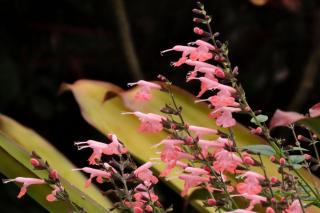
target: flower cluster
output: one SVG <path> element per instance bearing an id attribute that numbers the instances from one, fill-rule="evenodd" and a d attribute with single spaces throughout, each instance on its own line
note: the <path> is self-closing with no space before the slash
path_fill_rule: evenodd
<path id="1" fill-rule="evenodd" d="M 267 213 L 279 212 L 302 213 L 307 201 L 312 201 L 314 205 L 318 205 L 320 196 L 318 190 L 314 190 L 302 177 L 297 170 L 302 167 L 308 167 L 308 162 L 313 158 L 308 154 L 304 154 L 300 145 L 294 149 L 301 151 L 300 155 L 292 155 L 289 148 L 270 135 L 271 128 L 281 125 L 287 125 L 305 117 L 296 113 L 282 114 L 278 111 L 271 123 L 270 129 L 265 124 L 267 116 L 255 113 L 247 103 L 243 89 L 237 81 L 238 67 L 233 68 L 228 57 L 228 45 L 216 39 L 218 33 L 213 34 L 210 25 L 211 17 L 207 15 L 203 5 L 199 3 L 199 7 L 192 11 L 199 17 L 194 18 L 194 22 L 207 25 L 208 31 L 198 27 L 194 27 L 194 32 L 203 38 L 184 45 L 177 45 L 160 53 L 164 54 L 172 51 L 182 52 L 181 57 L 175 62 L 171 62 L 172 66 L 177 67 L 184 65 L 191 66 L 193 70 L 186 74 L 186 82 L 196 80 L 200 82 L 201 88 L 197 96 L 199 98 L 208 94 L 208 98 L 198 100 L 195 102 L 209 102 L 212 110 L 208 117 L 215 119 L 216 124 L 221 129 L 208 128 L 189 124 L 183 119 L 182 108 L 176 103 L 171 87 L 172 83 L 163 76 L 158 77 L 165 83 L 153 89 L 161 88 L 168 92 L 172 103 L 166 103 L 164 108 L 160 110 L 166 116 L 140 112 L 124 113 L 136 115 L 141 122 L 140 132 L 156 133 L 164 130 L 170 134 L 154 147 L 162 147 L 159 159 L 167 166 L 160 174 L 161 177 L 168 177 L 173 169 L 177 168 L 179 172 L 178 178 L 184 181 L 184 188 L 180 195 L 185 196 L 189 194 L 190 189 L 201 188 L 208 192 L 208 197 L 203 204 L 208 207 L 213 207 L 218 211 L 223 210 L 232 213 L 246 213 L 255 212 L 258 206 L 263 207 Z M 269 141 L 270 145 L 258 145 L 243 147 L 238 147 L 233 132 L 233 127 L 237 124 L 232 114 L 238 112 L 247 114 L 251 117 L 251 121 L 257 127 L 250 127 L 252 134 L 262 135 Z M 266 170 L 263 155 L 269 156 L 271 162 L 277 165 L 279 173 L 275 176 L 269 176 Z M 310 109 L 310 117 L 319 116 L 319 103 Z M 238 196 L 247 201 L 247 206 L 240 209 L 236 201 Z M 215 139 L 207 140 L 208 136 Z"/>
<path id="2" fill-rule="evenodd" d="M 87 148 L 92 150 L 92 153 L 88 160 L 91 167 L 75 168 L 74 171 L 81 171 L 89 175 L 89 179 L 85 182 L 85 187 L 89 187 L 94 178 L 98 184 L 108 183 L 113 189 L 108 190 L 108 193 L 113 193 L 117 196 L 119 201 L 115 203 L 113 208 L 119 209 L 123 211 L 130 210 L 135 213 L 152 212 L 166 212 L 159 201 L 158 197 L 154 192 L 153 186 L 158 182 L 158 178 L 154 175 L 150 169 L 152 165 L 152 162 L 147 162 L 139 167 L 137 167 L 128 152 L 128 151 L 119 140 L 115 134 L 109 134 L 108 139 L 112 142 L 106 143 L 90 140 L 83 142 L 75 142 L 75 144 L 78 148 L 80 150 Z M 148 116 L 144 118 L 144 122 L 147 122 Z"/>

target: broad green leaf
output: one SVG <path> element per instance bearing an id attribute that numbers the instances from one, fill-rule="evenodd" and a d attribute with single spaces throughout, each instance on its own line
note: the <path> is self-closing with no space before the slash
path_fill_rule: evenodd
<path id="1" fill-rule="evenodd" d="M 276 152 L 275 151 L 271 146 L 267 145 L 250 145 L 248 146 L 244 146 L 240 148 L 243 149 L 248 150 L 254 153 L 268 156 L 276 155 Z"/>
<path id="2" fill-rule="evenodd" d="M 288 160 L 290 160 L 288 161 L 292 164 L 298 164 L 304 161 L 305 161 L 305 157 L 302 155 L 290 155 Z"/>
<path id="3" fill-rule="evenodd" d="M 0 115 L 0 147 L 7 155 L 12 165 L 16 164 L 17 165 L 8 167 L 2 166 L 0 172 L 7 176 L 9 178 L 13 178 L 17 176 L 35 176 L 40 178 L 44 178 L 48 175 L 43 171 L 35 171 L 30 164 L 30 153 L 35 150 L 41 157 L 49 162 L 52 168 L 55 168 L 59 173 L 63 185 L 70 195 L 72 201 L 73 201 L 89 212 L 105 212 L 107 209 L 112 207 L 111 202 L 106 199 L 97 188 L 93 187 L 86 189 L 83 187 L 86 179 L 81 173 L 71 171 L 75 166 L 69 162 L 70 161 L 57 151 L 54 147 L 33 131 L 25 127 L 11 119 L 3 115 Z M 33 187 L 35 191 L 38 186 L 41 193 L 35 193 L 31 194 L 37 201 L 40 200 L 42 205 L 46 208 L 52 208 L 52 211 L 59 212 L 55 210 L 55 203 L 42 202 L 45 200 L 44 192 L 50 192 L 49 187 L 40 185 Z M 63 205 L 57 203 L 57 207 L 62 208 Z M 21 168 L 21 171 L 16 168 Z"/>
<path id="4" fill-rule="evenodd" d="M 268 116 L 260 114 L 261 115 L 257 115 L 256 118 L 260 123 L 266 122 L 268 120 Z M 255 124 L 258 125 L 258 124 L 254 118 L 253 117 L 250 121 L 250 122 Z"/>
<path id="5" fill-rule="evenodd" d="M 147 103 L 138 103 L 134 101 L 134 96 L 138 90 L 134 88 L 118 97 L 114 97 L 104 102 L 105 95 L 109 92 L 119 92 L 113 90 L 113 86 L 109 84 L 105 83 L 87 80 L 80 80 L 71 85 L 66 85 L 73 93 L 81 109 L 82 114 L 89 123 L 105 134 L 112 132 L 116 134 L 126 145 L 132 154 L 139 160 L 145 162 L 151 158 L 158 157 L 155 153 L 160 149 L 151 148 L 152 145 L 157 143 L 166 137 L 165 133 L 151 134 L 142 134 L 138 132 L 139 121 L 134 116 L 126 115 L 121 115 L 121 112 L 130 111 L 138 111 L 156 113 L 160 114 L 160 109 L 166 104 L 171 103 L 168 94 L 164 92 L 158 91 L 153 92 L 153 99 Z M 195 98 L 188 93 L 178 88 L 174 88 L 174 94 L 176 102 L 183 107 L 182 114 L 187 123 L 212 128 L 217 128 L 215 124 L 214 120 L 208 118 L 209 110 L 205 104 L 194 104 Z M 249 130 L 238 123 L 233 129 L 234 135 L 238 146 L 241 147 L 249 145 L 266 144 L 264 140 L 256 135 L 252 135 Z M 270 162 L 267 156 L 262 156 L 266 167 L 270 176 L 279 176 L 276 165 Z M 181 181 L 177 179 L 173 179 L 164 182 L 180 193 L 183 185 Z M 312 178 L 305 170 L 300 170 L 301 174 L 310 181 Z M 157 171 L 161 171 L 165 166 L 157 163 L 154 167 Z M 196 204 L 196 206 L 201 212 L 201 203 Z M 316 179 L 317 183 L 320 180 Z"/>

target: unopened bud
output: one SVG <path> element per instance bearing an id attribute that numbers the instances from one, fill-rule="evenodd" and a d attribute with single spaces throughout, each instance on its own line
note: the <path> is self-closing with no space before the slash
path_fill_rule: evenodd
<path id="1" fill-rule="evenodd" d="M 193 31 L 194 33 L 200 35 L 202 35 L 204 31 L 200 28 L 196 27 L 193 29 Z"/>
<path id="2" fill-rule="evenodd" d="M 195 8 L 195 9 L 192 10 L 193 13 L 201 15 L 203 14 L 203 11 Z"/>
<path id="3" fill-rule="evenodd" d="M 211 198 L 209 199 L 208 199 L 207 203 L 209 204 L 207 205 L 214 206 L 216 205 L 216 200 Z"/>
<path id="4" fill-rule="evenodd" d="M 50 171 L 49 176 L 50 178 L 54 180 L 58 180 L 59 178 L 59 176 L 57 170 L 54 169 Z"/>
<path id="5" fill-rule="evenodd" d="M 206 20 L 198 18 L 193 18 L 193 22 L 198 23 L 206 24 L 208 22 Z"/>
<path id="6" fill-rule="evenodd" d="M 306 138 L 302 135 L 298 135 L 297 138 L 300 142 L 301 141 L 306 142 L 307 141 Z"/>
<path id="7" fill-rule="evenodd" d="M 31 162 L 32 166 L 37 167 L 39 167 L 40 163 L 38 159 L 32 158 L 31 157 L 30 164 Z"/>
<path id="8" fill-rule="evenodd" d="M 276 198 L 271 198 L 271 202 L 275 203 L 276 202 Z"/>
<path id="9" fill-rule="evenodd" d="M 187 136 L 185 139 L 186 144 L 192 144 L 193 142 L 193 138 L 191 136 Z"/>
<path id="10" fill-rule="evenodd" d="M 252 129 L 249 131 L 253 134 L 255 134 L 260 135 L 262 132 L 262 128 L 260 127 L 256 127 L 258 128 Z"/>
<path id="11" fill-rule="evenodd" d="M 285 158 L 280 158 L 279 161 L 280 165 L 283 166 L 284 166 L 286 162 Z"/>
<path id="12" fill-rule="evenodd" d="M 235 75 L 238 75 L 239 73 L 239 68 L 236 66 L 235 66 L 232 72 L 234 76 Z"/>
<path id="13" fill-rule="evenodd" d="M 177 125 L 173 123 L 171 125 L 171 129 L 175 130 L 177 127 Z"/>
<path id="14" fill-rule="evenodd" d="M 156 77 L 160 80 L 163 81 L 167 81 L 167 78 L 164 76 L 160 74 Z"/>
<path id="15" fill-rule="evenodd" d="M 255 164 L 254 163 L 253 159 L 251 157 L 247 156 L 243 157 L 244 164 L 245 163 L 251 165 Z"/>
<path id="16" fill-rule="evenodd" d="M 312 159 L 312 156 L 308 154 L 304 154 L 304 156 L 305 160 L 309 160 Z"/>
<path id="17" fill-rule="evenodd" d="M 271 162 L 275 162 L 276 158 L 276 157 L 272 155 L 272 156 L 269 157 L 269 159 Z"/>
<path id="18" fill-rule="evenodd" d="M 270 181 L 273 183 L 277 183 L 278 182 L 278 178 L 277 178 L 273 176 L 270 178 Z"/>

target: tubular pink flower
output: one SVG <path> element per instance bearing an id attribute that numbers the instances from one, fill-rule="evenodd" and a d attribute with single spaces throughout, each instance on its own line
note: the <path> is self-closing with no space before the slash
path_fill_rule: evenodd
<path id="1" fill-rule="evenodd" d="M 203 40 L 197 39 L 199 40 L 194 41 L 196 42 L 191 42 L 187 44 L 189 45 L 193 45 L 202 46 L 208 48 L 210 50 L 215 50 L 216 48 L 211 44 Z"/>
<path id="2" fill-rule="evenodd" d="M 228 96 L 219 95 L 216 95 L 212 96 L 207 99 L 198 100 L 195 102 L 198 102 L 209 101 L 211 105 L 215 107 L 215 108 L 226 107 L 238 107 L 241 105 L 237 102 L 236 102 L 234 97 Z"/>
<path id="3" fill-rule="evenodd" d="M 209 172 L 203 169 L 199 168 L 189 167 L 187 167 L 183 170 L 186 172 L 190 173 L 192 175 L 205 175 L 209 174 Z"/>
<path id="4" fill-rule="evenodd" d="M 143 80 L 139 80 L 139 81 L 132 83 L 128 83 L 128 86 L 132 86 L 137 85 L 139 88 L 138 92 L 135 95 L 135 100 L 140 101 L 147 101 L 151 100 L 152 96 L 151 91 L 151 89 L 161 89 L 161 86 L 157 84 L 150 82 L 145 81 Z"/>
<path id="5" fill-rule="evenodd" d="M 119 154 L 123 154 L 128 152 L 128 149 L 123 146 L 118 140 L 117 136 L 115 134 L 111 134 L 110 133 L 109 138 L 112 142 L 105 148 L 103 150 L 103 154 L 108 155 Z"/>
<path id="6" fill-rule="evenodd" d="M 214 154 L 214 156 L 216 160 L 213 164 L 213 168 L 215 171 L 223 173 L 224 172 L 235 173 L 236 171 L 236 167 L 242 162 L 241 158 L 236 155 L 235 153 L 227 151 L 228 150 L 221 149 Z"/>
<path id="7" fill-rule="evenodd" d="M 256 213 L 258 212 L 243 209 L 236 209 L 236 210 L 224 212 L 227 213 Z"/>
<path id="8" fill-rule="evenodd" d="M 274 114 L 270 122 L 270 129 L 271 129 L 278 126 L 286 126 L 290 124 L 294 123 L 297 121 L 305 118 L 305 116 L 301 114 L 294 112 L 288 112 L 282 111 L 278 109 Z"/>
<path id="9" fill-rule="evenodd" d="M 237 91 L 232 87 L 221 84 L 219 82 L 209 79 L 205 77 L 200 77 L 198 78 L 194 78 L 191 80 L 197 79 L 201 81 L 201 89 L 198 95 L 196 96 L 198 97 L 202 96 L 206 91 L 217 89 L 230 96 Z"/>
<path id="10" fill-rule="evenodd" d="M 90 177 L 86 182 L 85 186 L 86 188 L 90 186 L 92 181 L 92 179 L 96 177 L 96 181 L 101 184 L 102 182 L 103 184 L 103 178 L 109 179 L 113 173 L 105 171 L 88 167 L 82 167 L 84 168 L 80 168 L 72 169 L 72 171 L 79 171 L 79 170 L 84 172 L 90 174 Z"/>
<path id="11" fill-rule="evenodd" d="M 182 192 L 181 191 L 181 196 L 186 196 L 190 188 L 200 185 L 201 183 L 205 183 L 209 182 L 209 178 L 207 177 L 201 177 L 196 175 L 187 174 L 179 176 L 179 179 L 181 179 L 185 181 L 184 186 L 184 188 Z"/>
<path id="12" fill-rule="evenodd" d="M 134 172 L 134 175 L 138 178 L 143 181 L 145 185 L 157 184 L 158 180 L 155 176 L 153 176 L 152 172 L 149 168 L 152 166 L 152 162 L 146 162 L 146 163 L 137 168 Z"/>
<path id="13" fill-rule="evenodd" d="M 209 148 L 222 148 L 226 145 L 223 143 L 221 143 L 217 141 L 211 140 L 206 140 L 200 139 L 198 142 L 199 147 L 200 145 L 202 155 L 205 157 L 209 156 L 208 155 Z"/>
<path id="14" fill-rule="evenodd" d="M 156 114 L 150 113 L 144 113 L 136 111 L 137 112 L 129 112 L 121 113 L 125 115 L 128 114 L 132 114 L 139 118 L 139 119 L 141 122 L 139 129 L 140 132 L 144 132 L 155 133 L 162 131 L 163 127 L 162 122 L 165 118 L 162 116 Z"/>
<path id="15" fill-rule="evenodd" d="M 202 136 L 212 134 L 216 134 L 219 132 L 215 129 L 204 127 L 202 127 L 191 125 L 187 128 L 192 132 L 194 132 L 197 137 L 202 138 Z"/>
<path id="16" fill-rule="evenodd" d="M 309 113 L 310 117 L 316 117 L 320 116 L 320 102 L 314 105 L 309 109 Z"/>
<path id="17" fill-rule="evenodd" d="M 13 179 L 7 179 L 3 180 L 3 184 L 4 182 L 5 184 L 10 182 L 14 182 L 23 183 L 23 184 L 17 197 L 18 198 L 20 198 L 25 195 L 27 191 L 27 187 L 31 185 L 45 184 L 46 183 L 45 180 L 35 178 L 17 177 Z"/>
<path id="18" fill-rule="evenodd" d="M 216 124 L 225 128 L 231 127 L 235 125 L 236 123 L 235 119 L 232 117 L 232 113 L 241 111 L 241 109 L 240 108 L 228 107 L 221 107 L 213 111 L 209 114 L 209 117 L 216 119 Z"/>
<path id="19" fill-rule="evenodd" d="M 242 183 L 238 183 L 236 187 L 238 192 L 241 194 L 258 194 L 262 191 L 262 187 L 259 180 L 264 180 L 265 178 L 264 176 L 258 173 L 252 171 L 248 171 L 243 174 L 239 176 L 241 177 L 245 177 L 246 178 L 244 182 Z"/>
<path id="20" fill-rule="evenodd" d="M 96 160 L 100 160 L 103 152 L 103 150 L 108 148 L 108 144 L 100 142 L 99 142 L 92 140 L 87 140 L 89 141 L 81 142 L 75 142 L 75 144 L 79 150 L 87 148 L 91 148 L 93 151 L 93 152 L 89 158 L 88 160 L 90 165 L 95 164 L 96 164 Z"/>
<path id="21" fill-rule="evenodd" d="M 297 199 L 293 201 L 289 207 L 285 212 L 288 213 L 303 213 L 302 208 L 298 199 Z"/>

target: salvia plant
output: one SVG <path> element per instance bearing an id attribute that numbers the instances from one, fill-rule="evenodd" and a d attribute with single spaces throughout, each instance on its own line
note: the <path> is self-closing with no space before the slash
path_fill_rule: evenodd
<path id="1" fill-rule="evenodd" d="M 153 157 L 138 167 L 130 154 L 131 150 L 122 143 L 115 134 L 110 133 L 107 138 L 109 143 L 91 140 L 75 143 L 78 150 L 89 149 L 92 153 L 88 160 L 89 166 L 81 168 L 72 168 L 73 172 L 81 171 L 89 176 L 83 187 L 91 187 L 92 181 L 108 185 L 108 190 L 102 194 L 115 196 L 113 206 L 107 210 L 139 213 L 148 212 L 171 212 L 173 207 L 165 208 L 162 204 L 154 189 L 159 180 L 170 181 L 178 180 L 182 182 L 181 196 L 185 197 L 196 191 L 202 192 L 200 207 L 210 212 L 247 213 L 259 212 L 272 213 L 293 213 L 320 212 L 320 196 L 319 179 L 311 174 L 320 168 L 320 159 L 317 147 L 319 131 L 310 120 L 320 115 L 320 102 L 310 108 L 308 114 L 304 115 L 294 112 L 277 111 L 270 120 L 258 110 L 254 110 L 247 101 L 245 92 L 237 78 L 239 71 L 238 67 L 232 65 L 228 55 L 228 43 L 219 41 L 219 33 L 212 30 L 211 25 L 212 17 L 207 14 L 203 4 L 199 3 L 193 11 L 195 16 L 193 20 L 196 25 L 193 31 L 200 38 L 185 45 L 177 45 L 169 49 L 161 51 L 161 55 L 168 55 L 172 52 L 179 52 L 182 56 L 170 64 L 175 70 L 184 65 L 192 70 L 186 74 L 186 82 L 199 82 L 201 86 L 194 104 L 199 105 L 207 104 L 210 110 L 209 116 L 217 128 L 195 125 L 189 122 L 184 114 L 190 113 L 179 102 L 172 82 L 164 76 L 158 75 L 159 82 L 149 82 L 142 80 L 127 85 L 136 87 L 131 97 L 131 103 L 142 104 L 152 101 L 154 92 L 158 90 L 167 95 L 167 101 L 158 110 L 159 114 L 139 111 L 122 111 L 121 116 L 136 117 L 140 121 L 139 133 L 148 135 L 162 132 L 166 133 L 166 137 L 146 149 L 156 150 L 157 157 Z M 19 177 L 11 179 L 4 179 L 3 183 L 15 182 L 23 184 L 17 198 L 22 197 L 32 185 L 46 184 L 51 186 L 52 190 L 46 197 L 47 202 L 69 202 L 73 208 L 65 211 L 80 212 L 87 212 L 86 208 L 74 202 L 60 180 L 58 171 L 50 167 L 36 152 L 32 152 L 30 161 L 35 170 L 43 170 L 47 172 L 47 178 L 37 178 Z M 250 134 L 264 138 L 267 143 L 254 145 L 239 145 L 239 139 L 235 131 L 236 121 L 233 116 L 240 113 L 247 116 L 250 123 Z M 277 138 L 272 136 L 271 129 L 284 125 L 290 132 L 291 138 Z M 152 165 L 166 165 L 156 176 L 152 171 Z M 276 168 L 276 173 L 270 173 L 270 165 Z M 126 93 L 118 92 L 119 96 L 125 99 Z"/>

